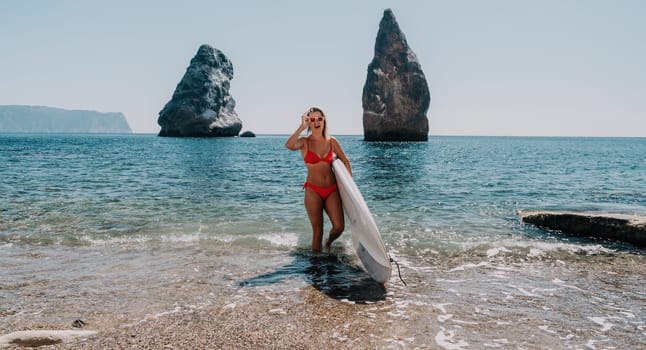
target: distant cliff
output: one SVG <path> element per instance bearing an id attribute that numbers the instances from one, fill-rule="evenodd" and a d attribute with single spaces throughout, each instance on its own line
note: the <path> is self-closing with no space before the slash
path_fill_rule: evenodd
<path id="1" fill-rule="evenodd" d="M 122 113 L 103 113 L 94 111 L 80 110 L 69 110 L 58 108 L 39 106 L 4 105 L 0 107 L 0 132 L 51 133 L 132 133 L 125 117 Z"/>

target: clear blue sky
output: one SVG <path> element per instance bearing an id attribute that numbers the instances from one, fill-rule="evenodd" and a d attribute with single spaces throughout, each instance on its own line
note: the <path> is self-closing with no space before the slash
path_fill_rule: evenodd
<path id="1" fill-rule="evenodd" d="M 383 9 L 391 8 L 424 70 L 431 90 L 430 124 L 433 135 L 646 136 L 646 1 L 549 0 L 545 1 L 496 0 L 430 1 L 244 1 L 166 1 L 0 0 L 0 104 L 26 104 L 124 113 L 134 132 L 157 133 L 157 114 L 168 100 L 200 45 L 207 43 L 223 51 L 233 62 L 235 73 L 231 89 L 244 130 L 265 133 L 289 134 L 296 128 L 300 113 L 311 104 L 321 106 L 327 113 L 332 134 L 362 134 L 362 91 Z"/>

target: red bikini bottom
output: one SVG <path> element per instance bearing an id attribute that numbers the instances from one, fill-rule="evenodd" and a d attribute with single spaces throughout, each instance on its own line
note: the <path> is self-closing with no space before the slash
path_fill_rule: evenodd
<path id="1" fill-rule="evenodd" d="M 317 193 L 324 201 L 335 191 L 337 190 L 337 184 L 334 184 L 330 186 L 326 187 L 319 187 L 307 182 L 305 182 L 303 186 L 304 190 L 307 187 L 311 189 Z"/>

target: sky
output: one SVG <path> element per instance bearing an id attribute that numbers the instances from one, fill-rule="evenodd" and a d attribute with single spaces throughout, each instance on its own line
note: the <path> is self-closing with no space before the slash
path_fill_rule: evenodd
<path id="1" fill-rule="evenodd" d="M 302 111 L 315 104 L 325 110 L 331 134 L 363 134 L 361 94 L 373 54 L 379 22 L 386 8 L 391 8 L 428 81 L 432 103 L 428 113 L 431 135 L 538 136 L 646 136 L 646 4 L 643 0 L 544 0 L 540 1 L 506 0 L 405 1 L 357 0 L 296 1 L 138 0 L 0 0 L 0 105 L 36 105 L 123 113 L 135 133 L 159 133 L 158 114 L 171 97 L 199 46 L 206 43 L 220 50 L 233 62 L 234 74 L 230 91 L 245 129 L 260 134 L 290 134 L 297 128 Z"/>

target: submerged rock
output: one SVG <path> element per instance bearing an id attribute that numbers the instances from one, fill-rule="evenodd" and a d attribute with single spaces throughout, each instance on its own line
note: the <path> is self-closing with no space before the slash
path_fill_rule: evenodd
<path id="1" fill-rule="evenodd" d="M 426 115 L 430 105 L 430 94 L 427 81 L 415 54 L 408 45 L 404 34 L 400 29 L 393 13 L 390 9 L 386 9 L 381 20 L 375 44 L 374 57 L 369 65 L 362 98 L 364 135 L 365 141 L 428 141 L 429 123 Z"/>
<path id="2" fill-rule="evenodd" d="M 217 136 L 237 136 L 242 127 L 242 123 L 235 111 L 235 100 L 229 95 L 230 82 L 233 77 L 233 66 L 230 60 L 220 51 L 208 45 L 202 45 L 191 61 L 184 76 L 177 86 L 172 98 L 159 113 L 158 123 L 161 127 L 160 136 L 212 137 Z"/>
<path id="3" fill-rule="evenodd" d="M 255 133 L 254 133 L 251 131 L 246 131 L 242 133 L 241 132 L 240 137 L 256 137 Z"/>
<path id="4" fill-rule="evenodd" d="M 18 331 L 7 334 L 0 337 L 0 348 L 11 346 L 30 347 L 38 347 L 58 344 L 78 338 L 85 338 L 97 334 L 97 331 L 67 330 L 31 330 L 27 331 Z"/>
<path id="5" fill-rule="evenodd" d="M 642 248 L 646 247 L 646 216 L 620 214 L 600 213 L 578 212 L 554 211 L 520 211 L 519 215 L 522 221 L 528 223 L 541 227 L 549 229 L 562 231 L 564 233 L 577 236 L 601 238 L 620 241 L 630 243 Z"/>

